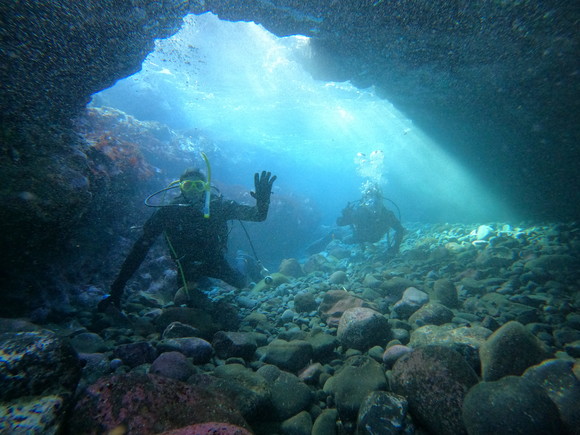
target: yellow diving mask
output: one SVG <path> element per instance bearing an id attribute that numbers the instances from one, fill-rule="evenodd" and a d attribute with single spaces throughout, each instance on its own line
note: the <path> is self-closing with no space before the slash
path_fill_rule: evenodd
<path id="1" fill-rule="evenodd" d="M 186 179 L 179 183 L 181 191 L 185 193 L 198 192 L 203 192 L 210 189 L 208 183 L 202 180 L 190 180 Z"/>
<path id="2" fill-rule="evenodd" d="M 205 153 L 202 152 L 201 155 L 206 165 L 207 173 L 207 180 L 205 181 L 198 179 L 186 179 L 182 181 L 177 180 L 172 182 L 165 188 L 151 194 L 145 200 L 145 205 L 152 207 L 181 206 L 188 206 L 189 204 L 176 203 L 168 204 L 155 204 L 150 202 L 152 198 L 153 198 L 160 194 L 163 194 L 167 191 L 179 187 L 183 194 L 200 193 L 205 192 L 205 198 L 203 212 L 205 218 L 210 218 L 211 186 L 211 167 L 208 159 Z"/>

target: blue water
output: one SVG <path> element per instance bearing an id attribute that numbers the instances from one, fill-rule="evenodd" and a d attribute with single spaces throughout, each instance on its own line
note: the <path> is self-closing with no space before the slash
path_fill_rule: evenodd
<path id="1" fill-rule="evenodd" d="M 331 226 L 347 202 L 358 199 L 362 184 L 370 181 L 380 184 L 386 197 L 399 205 L 403 221 L 441 222 L 474 222 L 507 220 L 513 217 L 508 204 L 491 195 L 479 181 L 442 149 L 444 144 L 436 143 L 387 100 L 377 97 L 373 89 L 358 89 L 348 82 L 327 82 L 315 80 L 308 71 L 307 65 L 311 62 L 308 38 L 300 36 L 278 38 L 254 23 L 220 21 L 215 15 L 207 14 L 200 16 L 188 16 L 181 31 L 169 39 L 157 41 L 155 51 L 148 56 L 141 71 L 95 96 L 93 104 L 118 108 L 139 119 L 159 121 L 178 131 L 193 131 L 198 140 L 194 147 L 206 152 L 219 150 L 220 160 L 212 161 L 214 180 L 252 187 L 253 173 L 264 168 L 278 175 L 273 195 L 296 196 L 312 205 L 320 216 L 321 225 Z M 373 151 L 378 151 L 383 158 L 377 161 L 371 158 Z M 176 167 L 174 177 L 178 176 L 184 168 Z"/>

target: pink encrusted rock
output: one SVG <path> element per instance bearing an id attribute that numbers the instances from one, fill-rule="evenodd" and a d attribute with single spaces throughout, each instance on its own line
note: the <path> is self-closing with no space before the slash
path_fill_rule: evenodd
<path id="1" fill-rule="evenodd" d="M 210 422 L 208 423 L 203 423 L 189 426 L 165 432 L 158 435 L 251 435 L 252 433 L 241 427 L 226 423 Z"/>
<path id="2" fill-rule="evenodd" d="M 196 424 L 216 421 L 234 424 L 243 427 L 248 427 L 244 419 L 232 405 L 228 399 L 199 385 L 191 385 L 172 379 L 150 374 L 129 373 L 127 374 L 103 377 L 85 391 L 79 398 L 70 418 L 68 429 L 69 433 L 95 434 L 108 433 L 115 428 L 122 426 L 126 427 L 126 432 L 134 435 L 159 433 Z"/>

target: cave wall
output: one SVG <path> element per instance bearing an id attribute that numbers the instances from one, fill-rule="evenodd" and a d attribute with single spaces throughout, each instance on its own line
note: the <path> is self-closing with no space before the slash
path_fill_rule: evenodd
<path id="1" fill-rule="evenodd" d="M 580 157 L 580 102 L 578 33 L 579 9 L 569 1 L 441 0 L 287 0 L 125 1 L 106 0 L 68 1 L 27 0 L 0 4 L 0 186 L 0 218 L 3 224 L 1 278 L 38 261 L 68 241 L 70 229 L 89 210 L 98 185 L 92 182 L 83 140 L 75 131 L 74 122 L 93 94 L 138 71 L 144 58 L 154 47 L 154 39 L 172 36 L 180 27 L 184 14 L 212 11 L 224 20 L 253 20 L 277 35 L 302 34 L 310 36 L 314 62 L 308 67 L 316 77 L 328 80 L 350 80 L 359 87 L 373 86 L 418 125 L 464 162 L 490 186 L 503 194 L 530 217 L 569 218 L 580 216 L 580 195 L 577 162 Z"/>
<path id="2" fill-rule="evenodd" d="M 569 207 L 576 199 L 570 191 L 556 187 L 578 181 L 573 163 L 579 156 L 580 112 L 578 8 L 564 0 L 535 1 L 359 0 L 277 0 L 135 1 L 125 2 L 92 0 L 84 2 L 60 1 L 22 1 L 2 4 L 2 60 L 0 101 L 2 129 L 0 133 L 6 149 L 5 157 L 16 159 L 75 141 L 59 137 L 70 121 L 87 103 L 91 95 L 138 71 L 145 56 L 154 48 L 154 39 L 168 37 L 177 31 L 185 14 L 211 11 L 224 20 L 253 20 L 280 36 L 300 33 L 311 37 L 313 53 L 312 74 L 324 80 L 349 80 L 361 87 L 375 86 L 378 91 L 469 166 L 494 188 L 513 187 L 515 204 L 534 215 L 555 208 L 568 217 L 578 210 Z M 547 173 L 555 179 L 551 185 L 539 180 Z"/>

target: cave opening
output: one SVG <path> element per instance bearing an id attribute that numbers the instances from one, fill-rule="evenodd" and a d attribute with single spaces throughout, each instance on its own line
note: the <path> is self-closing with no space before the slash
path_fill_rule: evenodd
<path id="1" fill-rule="evenodd" d="M 286 192 L 298 192 L 318 206 L 325 224 L 331 225 L 346 202 L 356 199 L 362 186 L 369 181 L 380 183 L 387 198 L 400 205 L 405 220 L 420 221 L 466 221 L 507 218 L 510 211 L 464 168 L 392 104 L 376 94 L 374 88 L 360 89 L 349 83 L 316 80 L 310 72 L 318 67 L 308 37 L 298 35 L 279 38 L 253 22 L 229 22 L 207 13 L 202 15 L 187 15 L 180 31 L 170 38 L 157 40 L 155 49 L 143 63 L 141 71 L 94 95 L 91 105 L 113 107 L 144 121 L 157 121 L 188 136 L 190 149 L 213 154 L 217 177 L 228 183 L 249 184 L 253 171 L 265 168 L 279 175 L 279 189 Z M 381 153 L 380 162 L 371 158 L 377 150 Z M 173 177 L 183 169 L 175 167 Z"/>

